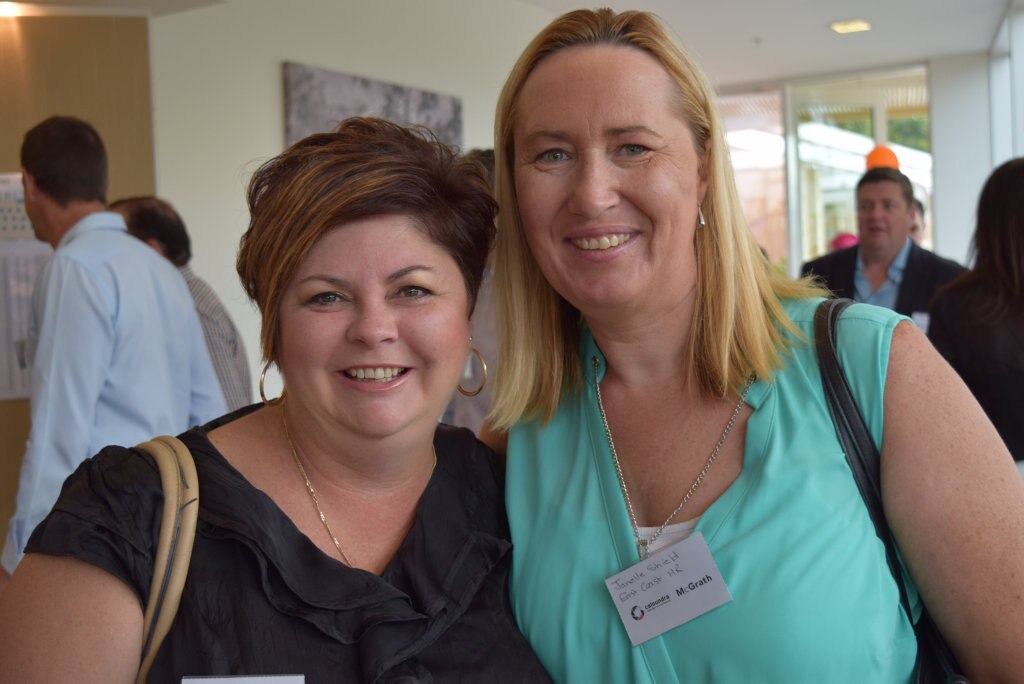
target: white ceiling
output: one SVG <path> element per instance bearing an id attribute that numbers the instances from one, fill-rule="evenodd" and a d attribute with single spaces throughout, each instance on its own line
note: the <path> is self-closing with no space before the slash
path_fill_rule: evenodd
<path id="1" fill-rule="evenodd" d="M 630 0 L 605 3 L 616 9 L 640 9 L 654 12 L 664 19 L 683 46 L 695 56 L 717 88 L 729 90 L 740 85 L 779 81 L 785 79 L 924 63 L 929 57 L 989 51 L 1005 11 L 1011 4 L 1024 5 L 1020 0 Z M 35 5 L 105 13 L 127 13 L 157 16 L 218 3 L 225 0 L 34 0 Z M 591 3 L 578 0 L 465 0 L 488 2 L 523 3 L 549 10 L 553 16 Z M 827 27 L 831 21 L 861 18 L 873 24 L 873 31 L 838 36 Z M 301 12 L 301 3 L 292 1 L 288 4 Z"/>
<path id="2" fill-rule="evenodd" d="M 616 0 L 604 3 L 618 10 L 639 9 L 657 13 L 670 27 L 682 44 L 702 66 L 715 86 L 720 88 L 800 77 L 923 63 L 930 57 L 988 51 L 1011 0 L 629 0 L 625 3 Z M 839 35 L 829 29 L 830 22 L 858 18 L 869 21 L 874 28 L 867 33 Z M 575 0 L 518 0 L 559 14 L 588 4 Z"/>
<path id="3" fill-rule="evenodd" d="M 24 6 L 29 14 L 35 14 L 37 9 L 45 13 L 158 16 L 220 3 L 226 0 L 28 0 L 24 3 L 17 0 L 18 4 Z"/>

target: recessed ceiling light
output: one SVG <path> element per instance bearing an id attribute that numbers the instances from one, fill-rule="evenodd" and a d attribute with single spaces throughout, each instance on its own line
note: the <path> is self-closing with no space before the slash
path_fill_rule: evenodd
<path id="1" fill-rule="evenodd" d="M 862 19 L 854 19 L 850 20 L 833 22 L 829 25 L 831 29 L 837 33 L 842 34 L 869 31 L 872 27 L 870 23 Z"/>
<path id="2" fill-rule="evenodd" d="M 7 17 L 15 17 L 20 15 L 21 13 L 17 5 L 13 2 L 0 2 L 0 16 Z"/>

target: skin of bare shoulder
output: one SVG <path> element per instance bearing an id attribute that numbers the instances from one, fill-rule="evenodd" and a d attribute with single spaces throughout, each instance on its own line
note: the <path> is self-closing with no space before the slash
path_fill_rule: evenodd
<path id="1" fill-rule="evenodd" d="M 885 390 L 884 426 L 881 461 L 883 502 L 893 533 L 926 605 L 972 681 L 1001 682 L 1019 681 L 1024 668 L 1024 651 L 1019 647 L 1024 633 L 1024 483 L 993 426 L 962 381 L 914 326 L 904 321 L 894 331 Z"/>
<path id="2" fill-rule="evenodd" d="M 107 682 L 133 682 L 137 673 L 142 646 L 143 614 L 137 597 L 124 583 L 108 573 L 84 562 L 69 558 L 28 554 L 18 566 L 0 600 L 0 682 L 45 682 L 72 681 L 84 684 Z"/>

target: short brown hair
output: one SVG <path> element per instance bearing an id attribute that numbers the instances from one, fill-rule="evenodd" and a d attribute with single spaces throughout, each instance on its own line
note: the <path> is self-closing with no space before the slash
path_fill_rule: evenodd
<path id="1" fill-rule="evenodd" d="M 908 177 L 898 170 L 890 167 L 875 167 L 868 170 L 860 179 L 857 184 L 856 189 L 858 194 L 863 185 L 873 184 L 883 182 L 891 182 L 896 184 L 900 187 L 901 193 L 908 209 L 913 208 L 915 200 L 912 185 Z"/>
<path id="2" fill-rule="evenodd" d="M 191 258 L 191 249 L 190 238 L 181 217 L 170 203 L 152 196 L 140 196 L 120 199 L 110 204 L 109 209 L 124 215 L 129 234 L 144 241 L 154 240 L 161 245 L 165 257 L 178 267 L 186 266 Z"/>
<path id="3" fill-rule="evenodd" d="M 299 141 L 257 170 L 248 187 L 250 225 L 242 239 L 236 267 L 243 286 L 262 314 L 261 340 L 264 359 L 276 362 L 281 297 L 301 263 L 318 239 L 330 230 L 356 220 L 378 215 L 399 215 L 413 218 L 428 236 L 456 261 L 468 292 L 469 316 L 474 306 L 493 236 L 496 205 L 478 162 L 460 156 L 437 139 L 428 129 L 417 126 L 406 127 L 377 118 L 353 118 L 343 121 L 333 132 L 315 134 Z"/>
<path id="4" fill-rule="evenodd" d="M 20 151 L 20 162 L 23 169 L 31 175 L 37 187 L 64 208 L 72 201 L 92 202 L 97 201 L 105 204 L 108 181 L 108 165 L 106 151 L 102 140 L 95 128 L 83 120 L 66 116 L 53 116 L 39 123 L 25 134 Z"/>

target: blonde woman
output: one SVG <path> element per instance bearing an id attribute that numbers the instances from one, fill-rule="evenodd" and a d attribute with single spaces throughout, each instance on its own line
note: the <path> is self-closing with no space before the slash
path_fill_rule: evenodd
<path id="1" fill-rule="evenodd" d="M 918 653 L 914 630 L 923 598 L 966 669 L 978 681 L 1008 681 L 1023 672 L 1024 487 L 991 424 L 949 367 L 907 319 L 879 308 L 855 304 L 841 317 L 839 354 L 881 453 L 883 502 L 911 578 L 909 615 L 904 613 L 885 555 L 845 460 L 823 397 L 810 326 L 821 291 L 778 275 L 763 259 L 743 220 L 713 95 L 699 69 L 668 37 L 659 20 L 645 12 L 578 11 L 557 18 L 534 39 L 516 63 L 500 97 L 496 121 L 497 193 L 500 207 L 496 275 L 504 322 L 489 441 L 507 452 L 506 498 L 514 544 L 512 591 L 517 620 L 556 681 L 908 682 Z"/>

